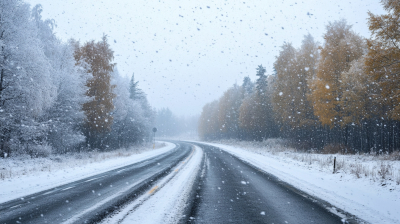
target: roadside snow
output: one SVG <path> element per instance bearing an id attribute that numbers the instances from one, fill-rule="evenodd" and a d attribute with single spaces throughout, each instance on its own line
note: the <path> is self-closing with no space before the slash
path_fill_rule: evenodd
<path id="1" fill-rule="evenodd" d="M 202 149 L 196 146 L 195 149 L 190 157 L 178 165 L 174 171 L 154 185 L 150 191 L 140 197 L 132 203 L 128 205 L 115 215 L 104 220 L 102 223 L 112 224 L 117 223 L 127 224 L 134 223 L 148 224 L 153 223 L 177 223 L 181 217 L 188 202 L 190 193 L 201 164 L 203 153 Z"/>
<path id="2" fill-rule="evenodd" d="M 315 197 L 319 198 L 328 202 L 334 206 L 330 210 L 334 211 L 339 208 L 352 214 L 370 223 L 385 223 L 389 224 L 400 223 L 400 214 L 399 210 L 400 200 L 400 186 L 395 184 L 394 180 L 389 180 L 382 182 L 376 181 L 366 178 L 358 178 L 352 173 L 341 172 L 333 174 L 331 169 L 325 169 L 320 166 L 314 166 L 306 162 L 302 162 L 285 156 L 278 153 L 274 154 L 270 153 L 259 153 L 253 152 L 244 147 L 239 147 L 213 143 L 197 142 L 218 147 L 252 164 L 262 170 L 274 175 L 283 181 Z M 395 162 L 390 165 L 398 168 L 398 162 Z M 322 158 L 328 155 L 321 155 Z"/>
<path id="3" fill-rule="evenodd" d="M 128 156 L 109 158 L 100 158 L 95 162 L 91 161 L 82 163 L 80 158 L 70 161 L 68 160 L 69 164 L 57 167 L 55 163 L 51 169 L 43 171 L 44 170 L 37 170 L 28 172 L 24 175 L 13 175 L 4 179 L 0 179 L 0 203 L 1 203 L 28 195 L 65 184 L 75 181 L 101 173 L 131 164 L 139 162 L 167 152 L 175 147 L 176 145 L 168 142 L 162 142 L 164 146 L 158 149 L 152 149 L 148 151 L 143 151 L 139 154 L 128 154 Z M 32 159 L 30 160 L 25 160 L 19 164 L 19 167 L 12 167 L 15 169 L 26 170 L 38 167 L 37 160 Z M 5 166 L 8 164 L 2 163 L 1 167 Z M 47 167 L 52 163 L 46 163 Z"/>

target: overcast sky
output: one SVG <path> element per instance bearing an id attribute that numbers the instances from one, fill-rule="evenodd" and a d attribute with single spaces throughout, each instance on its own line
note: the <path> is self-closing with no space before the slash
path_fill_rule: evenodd
<path id="1" fill-rule="evenodd" d="M 261 64 L 266 67 L 267 73 L 272 73 L 272 65 L 279 52 L 279 47 L 285 42 L 292 42 L 295 47 L 300 47 L 303 36 L 309 33 L 318 41 L 323 43 L 323 35 L 327 22 L 345 18 L 355 31 L 365 37 L 370 35 L 367 24 L 368 11 L 378 14 L 385 13 L 378 0 L 354 0 L 350 1 L 334 0 L 300 0 L 287 1 L 257 0 L 228 1 L 218 0 L 212 1 L 186 0 L 182 1 L 174 0 L 161 1 L 147 0 L 25 0 L 32 5 L 43 4 L 43 19 L 51 18 L 55 20 L 57 25 L 56 32 L 58 37 L 65 41 L 72 37 L 83 42 L 94 39 L 99 41 L 103 33 L 109 36 L 110 43 L 115 55 L 115 61 L 121 74 L 130 77 L 133 72 L 141 88 L 145 91 L 152 106 L 156 108 L 169 107 L 176 115 L 191 115 L 200 114 L 203 105 L 218 98 L 234 83 L 240 84 L 246 75 L 255 81 L 256 67 Z"/>

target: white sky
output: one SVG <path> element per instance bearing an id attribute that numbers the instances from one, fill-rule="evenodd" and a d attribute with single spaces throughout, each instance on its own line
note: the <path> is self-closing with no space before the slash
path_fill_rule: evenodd
<path id="1" fill-rule="evenodd" d="M 325 25 L 330 21 L 345 18 L 355 31 L 365 37 L 370 35 L 367 24 L 368 11 L 382 15 L 384 11 L 378 0 L 354 0 L 350 1 L 334 0 L 296 0 L 274 1 L 270 0 L 234 1 L 215 0 L 211 1 L 187 0 L 183 1 L 173 0 L 164 1 L 146 0 L 24 0 L 32 5 L 43 4 L 43 18 L 55 19 L 57 25 L 56 32 L 58 37 L 64 40 L 74 38 L 83 42 L 94 39 L 99 41 L 103 33 L 108 35 L 118 69 L 121 74 L 129 77 L 134 73 L 140 87 L 145 91 L 152 106 L 156 108 L 169 107 L 176 115 L 189 115 L 200 114 L 203 105 L 216 99 L 235 83 L 241 84 L 245 75 L 255 80 L 256 67 L 260 64 L 266 67 L 268 73 L 272 73 L 272 65 L 284 41 L 292 43 L 299 48 L 304 35 L 311 33 L 318 42 L 323 42 L 322 36 L 325 31 Z"/>

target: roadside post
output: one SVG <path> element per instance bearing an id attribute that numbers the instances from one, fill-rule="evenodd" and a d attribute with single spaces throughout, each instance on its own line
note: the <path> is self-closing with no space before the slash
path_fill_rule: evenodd
<path id="1" fill-rule="evenodd" d="M 157 132 L 157 128 L 155 126 L 152 130 L 153 132 L 153 150 L 155 147 L 155 133 Z"/>
<path id="2" fill-rule="evenodd" d="M 336 157 L 334 157 L 334 162 L 333 173 L 335 173 L 336 165 Z"/>

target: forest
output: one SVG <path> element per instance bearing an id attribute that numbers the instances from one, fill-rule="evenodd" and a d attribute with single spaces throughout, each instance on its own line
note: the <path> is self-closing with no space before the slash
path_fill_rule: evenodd
<path id="1" fill-rule="evenodd" d="M 158 129 L 156 136 L 158 136 L 162 138 L 169 137 L 197 138 L 198 115 L 192 116 L 177 116 L 168 108 L 162 108 L 158 110 L 157 109 L 156 114 L 155 123 Z"/>
<path id="2" fill-rule="evenodd" d="M 256 69 L 257 80 L 251 81 L 249 77 L 244 77 L 242 85 L 233 85 L 217 100 L 205 105 L 200 116 L 198 129 L 200 138 L 205 140 L 231 139 L 261 141 L 270 138 L 286 138 L 297 149 L 312 149 L 335 153 L 371 152 L 375 153 L 392 152 L 400 149 L 400 6 L 399 1 L 381 1 L 387 14 L 377 16 L 369 12 L 368 24 L 371 34 L 371 38 L 365 38 L 355 33 L 345 19 L 334 21 L 326 25 L 326 30 L 323 36 L 324 41 L 321 45 L 310 35 L 304 36 L 301 46 L 297 48 L 287 42 L 283 43 L 273 65 L 273 74 L 267 75 L 264 67 L 260 64 Z"/>
<path id="3" fill-rule="evenodd" d="M 62 153 L 93 150 L 110 150 L 148 141 L 151 136 L 150 132 L 155 120 L 155 111 L 150 107 L 145 94 L 140 88 L 132 75 L 130 80 L 118 72 L 117 65 L 113 63 L 114 53 L 110 46 L 106 35 L 101 36 L 99 41 L 93 40 L 82 43 L 74 39 L 64 42 L 55 35 L 54 29 L 56 24 L 54 20 L 43 20 L 41 14 L 43 9 L 40 4 L 32 8 L 26 3 L 20 0 L 0 1 L 0 123 L 0 157 L 6 157 L 24 154 L 32 157 L 45 156 L 51 153 Z"/>

